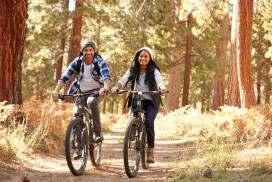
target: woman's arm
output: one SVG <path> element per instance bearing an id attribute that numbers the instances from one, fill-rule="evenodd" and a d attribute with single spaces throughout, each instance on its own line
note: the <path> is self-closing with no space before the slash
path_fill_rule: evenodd
<path id="1" fill-rule="evenodd" d="M 155 80 L 158 86 L 159 90 L 161 90 L 162 95 L 163 94 L 167 93 L 167 88 L 166 88 L 162 79 L 162 78 L 161 74 L 158 69 L 155 69 L 154 72 Z"/>

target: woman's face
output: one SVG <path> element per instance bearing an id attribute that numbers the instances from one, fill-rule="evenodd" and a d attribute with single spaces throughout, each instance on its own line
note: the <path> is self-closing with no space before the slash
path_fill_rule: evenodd
<path id="1" fill-rule="evenodd" d="M 150 53 L 149 55 L 148 51 L 145 50 L 141 51 L 141 52 L 139 56 L 138 60 L 141 66 L 147 66 L 148 62 L 149 64 L 150 58 Z"/>

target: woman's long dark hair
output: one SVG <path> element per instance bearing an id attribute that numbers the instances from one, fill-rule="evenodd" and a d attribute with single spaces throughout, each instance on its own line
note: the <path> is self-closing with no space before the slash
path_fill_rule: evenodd
<path id="1" fill-rule="evenodd" d="M 131 72 L 134 77 L 136 77 L 136 81 L 139 82 L 140 72 L 140 64 L 138 60 L 141 52 L 145 50 L 144 49 L 142 50 L 137 52 L 133 60 L 132 65 L 130 69 Z M 146 73 L 150 73 L 154 68 L 158 69 L 160 71 L 159 67 L 156 64 L 153 60 L 150 54 L 149 54 L 150 56 L 150 60 L 147 66 Z M 147 81 L 147 76 L 145 79 L 145 84 Z M 148 51 L 146 52 L 150 53 Z"/>

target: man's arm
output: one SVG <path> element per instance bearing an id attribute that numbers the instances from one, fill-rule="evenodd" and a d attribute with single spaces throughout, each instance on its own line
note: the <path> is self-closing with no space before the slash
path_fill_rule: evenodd
<path id="1" fill-rule="evenodd" d="M 53 102 L 57 102 L 58 100 L 58 96 L 60 91 L 64 86 L 65 84 L 61 82 L 58 82 L 53 92 L 52 91 L 52 95 L 51 99 Z"/>
<path id="2" fill-rule="evenodd" d="M 111 81 L 108 79 L 106 80 L 104 80 L 104 87 L 99 90 L 99 95 L 105 95 L 105 93 L 109 90 L 111 85 Z"/>

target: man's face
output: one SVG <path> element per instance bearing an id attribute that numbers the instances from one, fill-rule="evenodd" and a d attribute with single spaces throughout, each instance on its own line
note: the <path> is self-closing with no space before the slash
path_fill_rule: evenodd
<path id="1" fill-rule="evenodd" d="M 83 50 L 83 54 L 84 60 L 88 61 L 92 61 L 94 56 L 94 49 L 92 47 L 88 46 L 89 47 L 85 47 Z"/>

